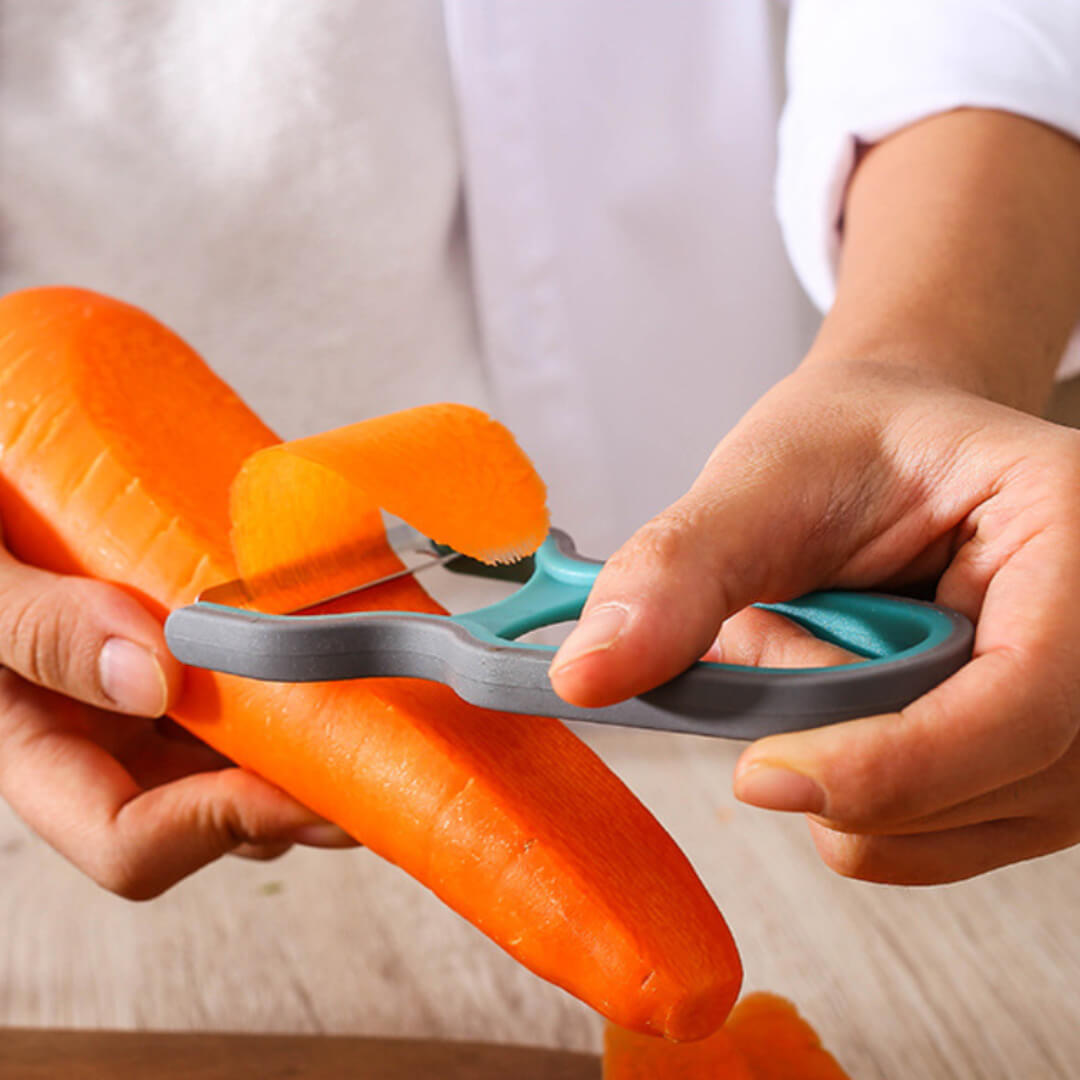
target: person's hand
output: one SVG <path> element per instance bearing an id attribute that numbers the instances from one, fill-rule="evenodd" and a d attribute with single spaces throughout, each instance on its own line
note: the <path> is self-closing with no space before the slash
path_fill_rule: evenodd
<path id="1" fill-rule="evenodd" d="M 21 563 L 0 547 L 0 794 L 35 832 L 105 888 L 131 899 L 151 898 L 200 867 L 229 852 L 265 859 L 281 853 L 294 842 L 332 848 L 353 844 L 339 828 L 324 822 L 276 787 L 237 767 L 163 717 L 179 691 L 183 669 L 167 651 L 159 623 L 131 596 L 102 582 L 54 575 Z"/>
<path id="2" fill-rule="evenodd" d="M 789 599 L 819 587 L 883 588 L 938 578 L 936 600 L 968 615 L 977 625 L 974 660 L 900 714 L 870 717 L 807 732 L 763 738 L 744 752 L 735 774 L 735 794 L 755 806 L 810 813 L 813 838 L 825 863 L 844 875 L 898 883 L 933 883 L 957 879 L 1080 843 L 1080 434 L 997 404 L 881 357 L 875 362 L 808 363 L 764 398 L 717 449 L 689 493 L 642 529 L 610 560 L 596 582 L 581 622 L 552 664 L 553 685 L 566 700 L 585 707 L 609 704 L 665 681 L 711 649 L 710 658 L 778 666 L 836 662 L 842 656 L 775 615 L 753 611 L 729 618 L 752 602 Z"/>

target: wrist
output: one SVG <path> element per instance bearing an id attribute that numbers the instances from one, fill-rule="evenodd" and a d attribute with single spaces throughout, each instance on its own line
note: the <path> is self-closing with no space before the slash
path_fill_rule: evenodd
<path id="1" fill-rule="evenodd" d="M 898 377 L 932 388 L 965 392 L 1037 415 L 1044 410 L 1052 387 L 1055 363 L 1044 356 L 1032 356 L 1033 342 L 1014 343 L 998 339 L 990 340 L 924 316 L 920 321 L 904 318 L 847 324 L 840 317 L 836 308 L 826 320 L 801 366 L 808 368 L 846 369 L 852 377 L 867 378 L 877 374 L 890 379 Z"/>
<path id="2" fill-rule="evenodd" d="M 850 181 L 844 207 L 842 245 L 835 302 L 812 352 L 815 358 L 871 358 L 1030 412 L 1042 412 L 1068 339 L 1080 316 L 1080 146 L 1059 132 L 1017 116 L 985 110 L 964 110 L 934 116 L 890 136 L 863 155 Z"/>

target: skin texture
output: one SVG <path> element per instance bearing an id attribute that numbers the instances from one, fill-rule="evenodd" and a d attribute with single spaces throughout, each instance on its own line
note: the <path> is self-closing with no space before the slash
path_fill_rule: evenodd
<path id="1" fill-rule="evenodd" d="M 939 602 L 964 612 L 978 624 L 973 663 L 901 713 L 760 740 L 745 751 L 735 772 L 735 795 L 756 806 L 809 814 L 812 837 L 825 863 L 842 875 L 913 885 L 955 880 L 1080 843 L 1080 682 L 1076 662 L 1080 625 L 1075 583 L 1080 579 L 1080 434 L 1039 419 L 1067 336 L 1080 318 L 1080 147 L 1064 135 L 1010 114 L 967 109 L 930 118 L 864 153 L 848 192 L 837 299 L 811 351 L 796 372 L 769 392 L 719 445 L 689 493 L 636 533 L 598 578 L 581 624 L 553 661 L 552 681 L 563 698 L 581 705 L 609 704 L 664 680 L 703 654 L 736 662 L 793 665 L 833 662 L 841 657 L 771 614 L 738 612 L 753 601 L 786 599 L 819 587 L 884 588 L 930 582 Z"/>

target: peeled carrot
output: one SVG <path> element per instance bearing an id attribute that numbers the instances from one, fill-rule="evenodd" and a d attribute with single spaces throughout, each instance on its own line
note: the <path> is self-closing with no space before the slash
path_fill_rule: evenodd
<path id="1" fill-rule="evenodd" d="M 410 679 L 299 685 L 266 684 L 191 669 L 173 717 L 213 747 L 279 786 L 418 879 L 532 970 L 575 994 L 622 1026 L 683 1039 L 702 1037 L 722 1024 L 742 979 L 737 952 L 722 917 L 683 854 L 653 817 L 585 745 L 554 720 L 495 713 L 468 706 L 442 686 Z M 122 303 L 76 289 L 42 289 L 0 299 L 0 506 L 10 547 L 22 559 L 56 571 L 86 574 L 122 584 L 159 616 L 237 572 L 230 545 L 229 487 L 246 458 L 277 443 L 275 437 L 179 338 L 148 316 Z M 361 593 L 354 607 L 441 610 L 410 577 Z M 481 547 L 491 505 L 473 506 L 468 476 L 455 490 Z M 388 467 L 395 483 L 410 487 L 410 508 L 424 502 L 422 474 Z M 377 546 L 373 504 L 356 519 L 356 530 Z M 508 489 L 507 500 L 534 500 L 538 488 L 525 483 Z M 501 466 L 492 442 L 490 468 Z M 492 530 L 497 548 L 510 542 Z"/>
<path id="2" fill-rule="evenodd" d="M 605 1032 L 603 1080 L 850 1080 L 833 1057 L 823 1048 L 820 1039 L 791 1003 L 776 995 L 758 992 L 745 997 L 737 1004 L 723 1027 L 701 1041 L 676 1044 L 607 1024 Z"/>

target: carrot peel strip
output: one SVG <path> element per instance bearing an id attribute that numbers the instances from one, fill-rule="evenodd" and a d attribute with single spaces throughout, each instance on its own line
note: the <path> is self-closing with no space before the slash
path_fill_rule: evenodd
<path id="1" fill-rule="evenodd" d="M 378 507 L 404 519 L 435 541 L 487 563 L 511 562 L 534 552 L 548 532 L 546 488 L 508 430 L 477 409 L 450 403 L 417 407 L 257 451 L 240 469 L 231 488 L 232 545 L 240 575 L 262 611 L 295 610 L 398 569 L 385 547 L 373 542 L 384 534 Z"/>

